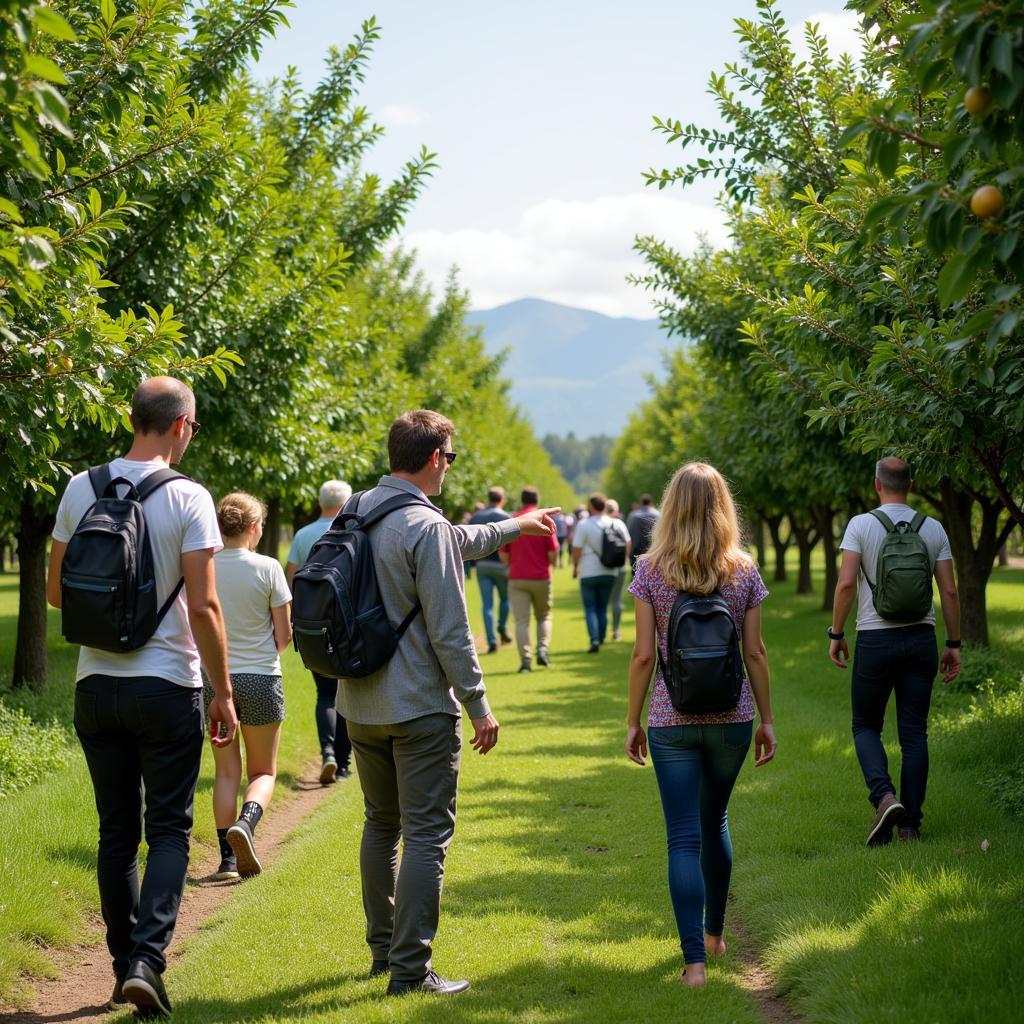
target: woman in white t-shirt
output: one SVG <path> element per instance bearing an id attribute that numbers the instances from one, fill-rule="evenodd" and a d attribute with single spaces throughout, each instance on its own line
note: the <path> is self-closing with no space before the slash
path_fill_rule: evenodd
<path id="1" fill-rule="evenodd" d="M 222 498 L 216 511 L 225 548 L 215 555 L 216 589 L 225 620 L 229 667 L 240 728 L 232 745 L 214 748 L 215 770 L 213 805 L 222 860 L 215 880 L 254 876 L 262 870 L 254 845 L 254 831 L 273 794 L 281 723 L 286 716 L 279 654 L 291 643 L 290 608 L 291 596 L 279 561 L 254 552 L 262 534 L 266 507 L 253 496 L 238 491 Z M 247 782 L 240 816 L 236 820 L 238 791 L 243 773 L 239 734 L 244 742 Z M 208 703 L 214 694 L 208 682 L 204 682 L 204 694 Z"/>

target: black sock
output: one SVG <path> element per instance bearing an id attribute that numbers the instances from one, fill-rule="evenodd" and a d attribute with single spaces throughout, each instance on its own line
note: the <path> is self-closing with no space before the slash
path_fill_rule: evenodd
<path id="1" fill-rule="evenodd" d="M 221 855 L 222 859 L 227 858 L 232 858 L 235 856 L 231 847 L 226 838 L 228 829 L 226 828 L 218 828 L 217 833 Z"/>
<path id="2" fill-rule="evenodd" d="M 248 801 L 243 804 L 240 820 L 244 820 L 249 826 L 253 834 L 263 814 L 263 809 L 259 803 L 255 801 Z"/>

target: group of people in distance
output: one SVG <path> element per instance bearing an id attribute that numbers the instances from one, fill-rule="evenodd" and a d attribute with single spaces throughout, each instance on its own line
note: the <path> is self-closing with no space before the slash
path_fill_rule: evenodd
<path id="1" fill-rule="evenodd" d="M 536 663 L 541 666 L 549 666 L 552 629 L 552 571 L 562 564 L 563 547 L 571 552 L 573 579 L 578 577 L 589 640 L 588 653 L 596 654 L 607 640 L 609 607 L 611 611 L 612 640 L 620 640 L 624 584 L 628 567 L 647 551 L 658 514 L 650 495 L 643 495 L 626 522 L 622 520 L 617 502 L 597 492 L 590 497 L 587 507 L 578 507 L 573 515 L 557 510 L 552 517 L 556 532 L 551 536 L 526 538 L 467 565 L 476 568 L 488 654 L 512 642 L 506 628 L 511 610 L 520 662 L 519 673 L 533 670 L 534 648 L 531 642 L 531 621 L 536 623 Z M 488 505 L 480 505 L 465 523 L 472 526 L 508 520 L 505 489 L 496 485 L 488 491 Z M 521 505 L 515 516 L 536 511 L 541 500 L 537 488 L 527 486 L 521 490 Z M 610 546 L 605 539 L 609 535 L 614 539 Z M 495 597 L 499 611 L 495 620 Z"/>
<path id="2" fill-rule="evenodd" d="M 272 795 L 283 706 L 279 653 L 289 641 L 289 581 L 349 495 L 338 481 L 320 489 L 321 519 L 296 535 L 285 577 L 277 561 L 254 554 L 266 512 L 255 498 L 235 492 L 215 504 L 203 486 L 180 477 L 151 493 L 143 509 L 153 551 L 157 596 L 167 612 L 144 647 L 125 653 L 80 649 L 74 721 L 92 778 L 99 820 L 98 882 L 115 982 L 111 1004 L 133 1003 L 145 1016 L 172 1012 L 162 977 L 184 883 L 206 718 L 216 761 L 215 812 L 228 872 L 258 872 L 253 832 Z M 316 680 L 323 783 L 346 773 L 351 750 L 366 809 L 359 863 L 371 976 L 387 977 L 387 994 L 463 992 L 470 982 L 445 980 L 432 967 L 446 854 L 454 834 L 464 715 L 472 729 L 471 749 L 486 755 L 498 742 L 499 726 L 489 704 L 466 604 L 464 562 L 477 562 L 482 591 L 498 592 L 505 564 L 523 661 L 530 664 L 529 616 L 538 620 L 537 661 L 546 662 L 550 640 L 550 568 L 557 560 L 559 510 L 540 507 L 538 494 L 527 491 L 515 517 L 502 513 L 504 494 L 496 487 L 475 522 L 453 526 L 433 503 L 455 459 L 455 426 L 438 412 L 417 409 L 394 420 L 387 439 L 390 472 L 360 498 L 359 515 L 392 502 L 387 514 L 366 531 L 383 606 L 392 622 L 409 622 L 393 654 L 380 668 L 357 680 Z M 653 761 L 667 833 L 669 890 L 683 955 L 682 983 L 703 986 L 707 957 L 721 954 L 732 863 L 729 797 L 752 744 L 758 767 L 777 753 L 761 606 L 769 592 L 742 542 L 738 513 L 725 478 L 707 463 L 687 463 L 668 482 L 658 518 L 650 500 L 640 507 L 652 527 L 646 552 L 631 549 L 637 633 L 628 672 L 625 754 L 638 765 Z M 853 518 L 845 534 L 828 655 L 843 669 L 849 654 L 843 627 L 858 592 L 858 638 L 852 673 L 853 735 L 873 809 L 867 844 L 918 840 L 928 771 L 926 721 L 936 668 L 948 682 L 959 671 L 959 609 L 945 532 L 906 504 L 911 482 L 907 463 L 887 457 L 876 466 L 880 510 Z M 177 379 L 155 377 L 140 384 L 132 404 L 134 439 L 128 455 L 109 464 L 114 487 L 133 487 L 150 473 L 178 463 L 198 430 L 193 393 Z M 697 606 L 724 617 L 728 636 L 705 656 L 736 651 L 736 699 L 714 712 L 694 713 L 678 708 L 676 672 L 688 653 L 673 647 L 680 611 Z M 573 564 L 583 592 L 592 646 L 601 642 L 615 580 L 588 559 L 616 522 L 597 494 L 572 535 Z M 56 519 L 47 591 L 51 604 L 61 607 L 61 562 L 94 499 L 88 473 L 69 482 Z M 903 761 L 899 792 L 889 775 L 880 729 L 891 693 L 895 692 Z M 911 570 L 928 576 L 926 610 L 917 579 L 916 618 L 897 610 Z M 930 576 L 938 581 L 947 641 L 940 657 L 936 647 Z M 488 645 L 506 639 L 502 614 L 484 599 Z M 237 819 L 241 761 L 236 738 L 241 720 L 249 782 Z M 149 853 L 140 886 L 137 857 L 144 824 Z M 898 547 L 902 577 L 891 580 L 887 560 Z"/>

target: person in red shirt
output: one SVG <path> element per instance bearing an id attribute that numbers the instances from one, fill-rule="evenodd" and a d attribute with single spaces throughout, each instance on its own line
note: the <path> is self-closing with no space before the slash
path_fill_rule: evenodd
<path id="1" fill-rule="evenodd" d="M 530 640 L 530 625 L 531 609 L 537 623 L 537 662 L 543 666 L 548 666 L 551 629 L 552 590 L 551 568 L 557 563 L 558 539 L 553 535 L 542 537 L 523 537 L 513 545 L 507 545 L 500 550 L 501 559 L 509 566 L 509 598 L 515 622 L 516 640 L 521 660 L 520 672 L 532 670 L 532 652 Z M 514 515 L 519 516 L 537 508 L 539 504 L 539 491 L 533 487 L 525 487 L 521 493 L 521 508 Z"/>

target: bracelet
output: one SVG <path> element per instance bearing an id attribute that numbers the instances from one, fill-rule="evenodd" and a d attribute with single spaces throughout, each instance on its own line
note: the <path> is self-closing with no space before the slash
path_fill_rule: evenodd
<path id="1" fill-rule="evenodd" d="M 962 640 L 946 640 L 945 647 L 951 649 L 960 649 L 962 645 Z"/>
<path id="2" fill-rule="evenodd" d="M 828 625 L 827 630 L 827 635 L 830 640 L 841 640 L 845 638 L 845 631 L 833 632 L 832 627 Z"/>

